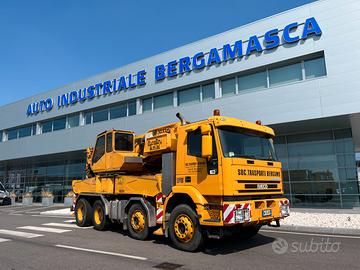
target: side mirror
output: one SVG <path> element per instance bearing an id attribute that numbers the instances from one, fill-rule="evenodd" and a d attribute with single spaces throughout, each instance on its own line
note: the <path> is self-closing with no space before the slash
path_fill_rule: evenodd
<path id="1" fill-rule="evenodd" d="M 210 125 L 206 125 L 201 127 L 201 135 L 202 133 L 201 143 L 202 147 L 201 152 L 201 156 L 208 159 L 213 155 L 212 151 L 213 147 L 213 141 L 211 133 L 211 127 Z"/>

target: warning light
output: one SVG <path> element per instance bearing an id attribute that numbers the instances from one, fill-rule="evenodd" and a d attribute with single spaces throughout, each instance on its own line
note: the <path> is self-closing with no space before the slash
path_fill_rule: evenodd
<path id="1" fill-rule="evenodd" d="M 213 115 L 216 116 L 220 116 L 220 110 L 219 109 L 215 109 L 213 112 Z"/>
<path id="2" fill-rule="evenodd" d="M 256 123 L 258 125 L 262 125 L 262 124 L 261 120 L 257 120 Z"/>

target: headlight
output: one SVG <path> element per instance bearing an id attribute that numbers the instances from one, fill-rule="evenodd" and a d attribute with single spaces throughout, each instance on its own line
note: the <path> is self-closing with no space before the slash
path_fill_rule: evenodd
<path id="1" fill-rule="evenodd" d="M 290 209 L 289 205 L 280 205 L 280 209 L 281 217 L 285 217 L 290 215 Z"/>
<path id="2" fill-rule="evenodd" d="M 235 212 L 235 222 L 244 222 L 250 220 L 250 209 L 237 209 Z"/>

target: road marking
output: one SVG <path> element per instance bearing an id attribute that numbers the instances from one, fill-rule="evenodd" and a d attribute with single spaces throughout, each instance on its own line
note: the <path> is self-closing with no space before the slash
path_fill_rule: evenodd
<path id="1" fill-rule="evenodd" d="M 28 238 L 33 238 L 42 236 L 44 235 L 38 234 L 29 233 L 23 232 L 10 230 L 4 229 L 0 229 L 0 234 L 3 234 L 8 235 L 21 237 Z"/>
<path id="2" fill-rule="evenodd" d="M 31 226 L 25 226 L 21 227 L 17 227 L 17 229 L 23 229 L 28 230 L 41 231 L 45 232 L 60 233 L 71 232 L 71 230 L 60 229 L 54 228 L 43 227 Z"/>
<path id="3" fill-rule="evenodd" d="M 123 257 L 139 260 L 147 260 L 147 258 L 143 257 L 136 256 L 124 254 L 119 253 L 109 252 L 98 250 L 88 249 L 76 247 L 71 246 L 59 245 L 54 245 L 57 247 L 68 249 L 83 251 L 94 253 L 109 255 Z"/>
<path id="4" fill-rule="evenodd" d="M 25 205 L 19 205 L 17 206 L 10 206 L 6 208 L 5 206 L 2 206 L 1 210 L 5 212 L 13 212 L 18 210 L 19 209 L 24 209 L 24 210 L 28 209 L 32 207 L 31 205 L 23 206 Z"/>
<path id="5" fill-rule="evenodd" d="M 281 231 L 277 231 L 264 229 L 265 230 L 260 230 L 263 232 L 277 233 L 282 234 L 286 234 L 303 235 L 315 236 L 326 237 L 343 238 L 356 239 L 360 239 L 360 236 L 353 236 L 341 235 L 323 234 L 312 233 L 298 232 Z"/>
<path id="6" fill-rule="evenodd" d="M 0 238 L 0 243 L 3 242 L 12 241 L 9 239 Z"/>
<path id="7" fill-rule="evenodd" d="M 18 214 L 14 213 L 16 214 L 12 213 L 9 213 L 9 215 L 18 216 L 23 216 L 23 214 Z"/>
<path id="8" fill-rule="evenodd" d="M 75 224 L 76 222 L 76 220 L 64 220 L 64 223 L 70 223 Z"/>
<path id="9" fill-rule="evenodd" d="M 25 212 L 36 210 L 40 210 L 39 213 L 43 210 L 46 209 L 50 208 L 54 208 L 54 206 L 48 206 L 44 207 L 40 205 L 38 206 L 32 205 L 28 205 L 30 206 L 24 206 L 22 210 L 12 211 L 12 213 Z"/>
<path id="10" fill-rule="evenodd" d="M 37 217 L 50 218 L 48 217 L 55 218 L 59 218 L 63 219 L 67 217 L 62 216 L 50 215 L 30 215 L 33 217 Z"/>
<path id="11" fill-rule="evenodd" d="M 46 226 L 51 226 L 60 227 L 73 228 L 84 229 L 93 228 L 91 227 L 80 227 L 75 224 L 58 223 L 57 223 L 46 223 L 41 225 Z"/>

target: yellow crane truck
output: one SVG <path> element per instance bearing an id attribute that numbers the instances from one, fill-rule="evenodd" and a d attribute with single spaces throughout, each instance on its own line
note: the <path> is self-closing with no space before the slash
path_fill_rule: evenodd
<path id="1" fill-rule="evenodd" d="M 134 239 L 145 240 L 151 233 L 162 234 L 169 238 L 174 247 L 187 251 L 194 251 L 201 247 L 205 237 L 216 238 L 229 234 L 243 238 L 249 238 L 255 235 L 262 225 L 269 225 L 273 221 L 279 227 L 279 220 L 289 215 L 289 201 L 284 197 L 281 170 L 281 164 L 276 158 L 272 141 L 274 134 L 272 129 L 262 125 L 220 115 L 220 110 L 214 110 L 214 115 L 207 119 L 191 123 L 178 114 L 179 122 L 151 129 L 144 135 L 135 135 L 132 131 L 115 130 L 105 131 L 97 136 L 95 147 L 87 149 L 86 180 L 73 180 L 72 185 L 75 196 L 73 208 L 78 226 L 93 226 L 98 230 L 105 230 L 109 223 L 120 223 Z"/>

